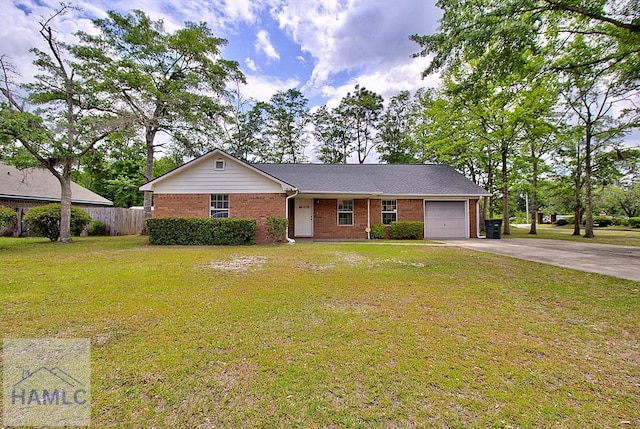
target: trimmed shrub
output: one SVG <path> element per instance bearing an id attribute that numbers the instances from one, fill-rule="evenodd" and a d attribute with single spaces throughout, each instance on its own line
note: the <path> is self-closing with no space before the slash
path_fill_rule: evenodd
<path id="1" fill-rule="evenodd" d="M 30 209 L 24 216 L 24 220 L 31 232 L 37 236 L 49 238 L 52 241 L 58 241 L 60 234 L 60 228 L 61 208 L 61 204 L 47 204 L 49 205 L 38 206 Z M 71 207 L 71 234 L 78 237 L 91 220 L 90 215 L 83 210 L 75 207 Z"/>
<path id="2" fill-rule="evenodd" d="M 614 226 L 629 226 L 629 220 L 626 218 L 613 218 L 612 221 Z"/>
<path id="3" fill-rule="evenodd" d="M 17 212 L 10 208 L 0 205 L 0 230 L 11 225 L 17 221 Z"/>
<path id="4" fill-rule="evenodd" d="M 279 217 L 267 217 L 266 221 L 267 233 L 271 238 L 275 242 L 281 242 L 285 241 L 286 237 L 286 233 L 288 225 L 288 219 Z"/>
<path id="5" fill-rule="evenodd" d="M 80 236 L 86 226 L 90 223 L 92 219 L 90 215 L 85 211 L 75 207 L 71 207 L 71 234 L 74 236 Z"/>
<path id="6" fill-rule="evenodd" d="M 256 231 L 256 219 L 246 219 L 224 218 L 222 219 L 217 219 L 216 225 L 214 227 L 214 245 L 246 245 L 255 243 Z"/>
<path id="7" fill-rule="evenodd" d="M 634 228 L 640 228 L 640 217 L 632 217 L 634 218 L 629 218 L 628 221 L 629 226 L 633 227 Z"/>
<path id="8" fill-rule="evenodd" d="M 405 239 L 414 239 L 418 240 L 423 238 L 424 226 L 423 222 L 417 221 L 397 221 L 391 223 L 389 235 L 391 239 L 396 239 L 400 240 Z"/>
<path id="9" fill-rule="evenodd" d="M 103 236 L 107 235 L 107 226 L 102 222 L 98 220 L 94 220 L 90 225 L 87 232 L 89 236 Z"/>
<path id="10" fill-rule="evenodd" d="M 603 227 L 612 226 L 613 222 L 612 218 L 608 217 L 595 217 L 595 215 L 593 219 L 594 225 L 594 226 Z"/>
<path id="11" fill-rule="evenodd" d="M 256 227 L 256 219 L 199 218 L 183 218 L 171 217 L 169 218 L 151 218 L 146 221 L 150 244 L 163 245 L 243 245 L 255 243 Z"/>
<path id="12" fill-rule="evenodd" d="M 387 225 L 381 224 L 372 224 L 371 227 L 370 238 L 373 239 L 384 239 L 385 237 L 385 229 Z"/>
<path id="13" fill-rule="evenodd" d="M 169 218 L 151 218 L 146 220 L 146 225 L 150 243 L 158 245 L 212 245 L 213 241 L 214 225 L 217 221 L 212 218 L 208 219 L 182 218 L 171 217 Z"/>

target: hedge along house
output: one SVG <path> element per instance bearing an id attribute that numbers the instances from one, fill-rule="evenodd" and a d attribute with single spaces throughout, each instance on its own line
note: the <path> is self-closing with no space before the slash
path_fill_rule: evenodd
<path id="1" fill-rule="evenodd" d="M 220 217 L 255 218 L 257 222 L 256 243 L 267 242 L 266 217 L 286 217 L 289 221 L 288 237 L 318 239 L 368 239 L 367 228 L 374 224 L 389 224 L 394 221 L 424 221 L 424 238 L 464 238 L 477 237 L 479 230 L 478 201 L 489 193 L 447 165 L 341 164 L 248 164 L 216 149 L 143 185 L 140 190 L 154 192 L 154 217 Z"/>

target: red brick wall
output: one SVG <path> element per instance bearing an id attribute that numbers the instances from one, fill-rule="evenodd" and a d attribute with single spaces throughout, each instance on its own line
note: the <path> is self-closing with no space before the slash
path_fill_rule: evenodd
<path id="1" fill-rule="evenodd" d="M 337 221 L 337 209 L 338 199 L 314 199 L 314 238 L 323 239 L 363 239 L 368 238 L 365 229 L 367 226 L 367 199 L 354 199 L 354 225 L 350 226 L 338 226 Z"/>
<path id="2" fill-rule="evenodd" d="M 469 226 L 470 238 L 476 238 L 478 233 L 477 228 L 477 199 L 470 199 L 469 202 Z"/>
<path id="3" fill-rule="evenodd" d="M 354 226 L 337 226 L 337 199 L 314 199 L 314 238 L 323 239 L 362 239 L 367 237 L 365 230 L 367 226 L 367 199 L 354 199 Z M 404 200 L 397 200 L 398 220 L 403 221 L 424 221 L 423 199 L 406 199 Z M 381 199 L 372 199 L 370 202 L 370 224 L 378 224 L 382 222 L 381 205 Z M 290 213 L 290 220 L 294 214 Z M 291 219 L 289 225 L 293 225 Z M 294 234 L 292 227 L 290 232 Z"/>
<path id="4" fill-rule="evenodd" d="M 378 224 L 382 223 L 382 212 L 381 214 L 382 207 L 381 200 L 370 200 L 370 215 L 371 225 Z"/>
<path id="5" fill-rule="evenodd" d="M 424 222 L 424 199 L 397 199 L 397 210 L 398 212 L 397 217 L 398 221 L 419 221 Z"/>
<path id="6" fill-rule="evenodd" d="M 154 194 L 154 211 L 153 216 L 158 218 L 165 217 L 210 218 L 210 204 L 211 206 L 210 194 Z"/>
<path id="7" fill-rule="evenodd" d="M 253 194 L 230 194 L 229 201 L 230 217 L 239 218 L 255 218 L 257 223 L 256 240 L 258 244 L 269 242 L 266 230 L 266 221 L 267 217 L 285 217 L 285 207 L 286 193 L 277 194 L 265 193 L 255 193 Z"/>
<path id="8" fill-rule="evenodd" d="M 256 243 L 263 243 L 268 242 L 266 230 L 266 218 L 270 216 L 285 217 L 285 202 L 286 194 L 229 194 L 229 216 L 235 218 L 255 218 L 257 224 Z M 172 217 L 205 218 L 210 217 L 210 194 L 155 194 L 154 199 L 154 217 Z"/>

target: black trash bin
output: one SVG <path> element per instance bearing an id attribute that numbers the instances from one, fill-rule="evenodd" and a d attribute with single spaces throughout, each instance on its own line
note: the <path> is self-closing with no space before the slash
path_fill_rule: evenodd
<path id="1" fill-rule="evenodd" d="M 485 223 L 486 239 L 501 239 L 501 231 L 502 219 L 485 219 Z"/>

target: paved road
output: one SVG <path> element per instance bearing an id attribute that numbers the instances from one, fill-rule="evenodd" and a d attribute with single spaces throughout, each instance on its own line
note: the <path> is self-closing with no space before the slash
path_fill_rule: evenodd
<path id="1" fill-rule="evenodd" d="M 585 243 L 557 240 L 508 238 L 510 239 L 491 239 L 451 240 L 442 241 L 447 244 L 481 251 L 488 252 L 579 270 L 609 275 L 640 282 L 640 247 L 625 246 Z"/>

